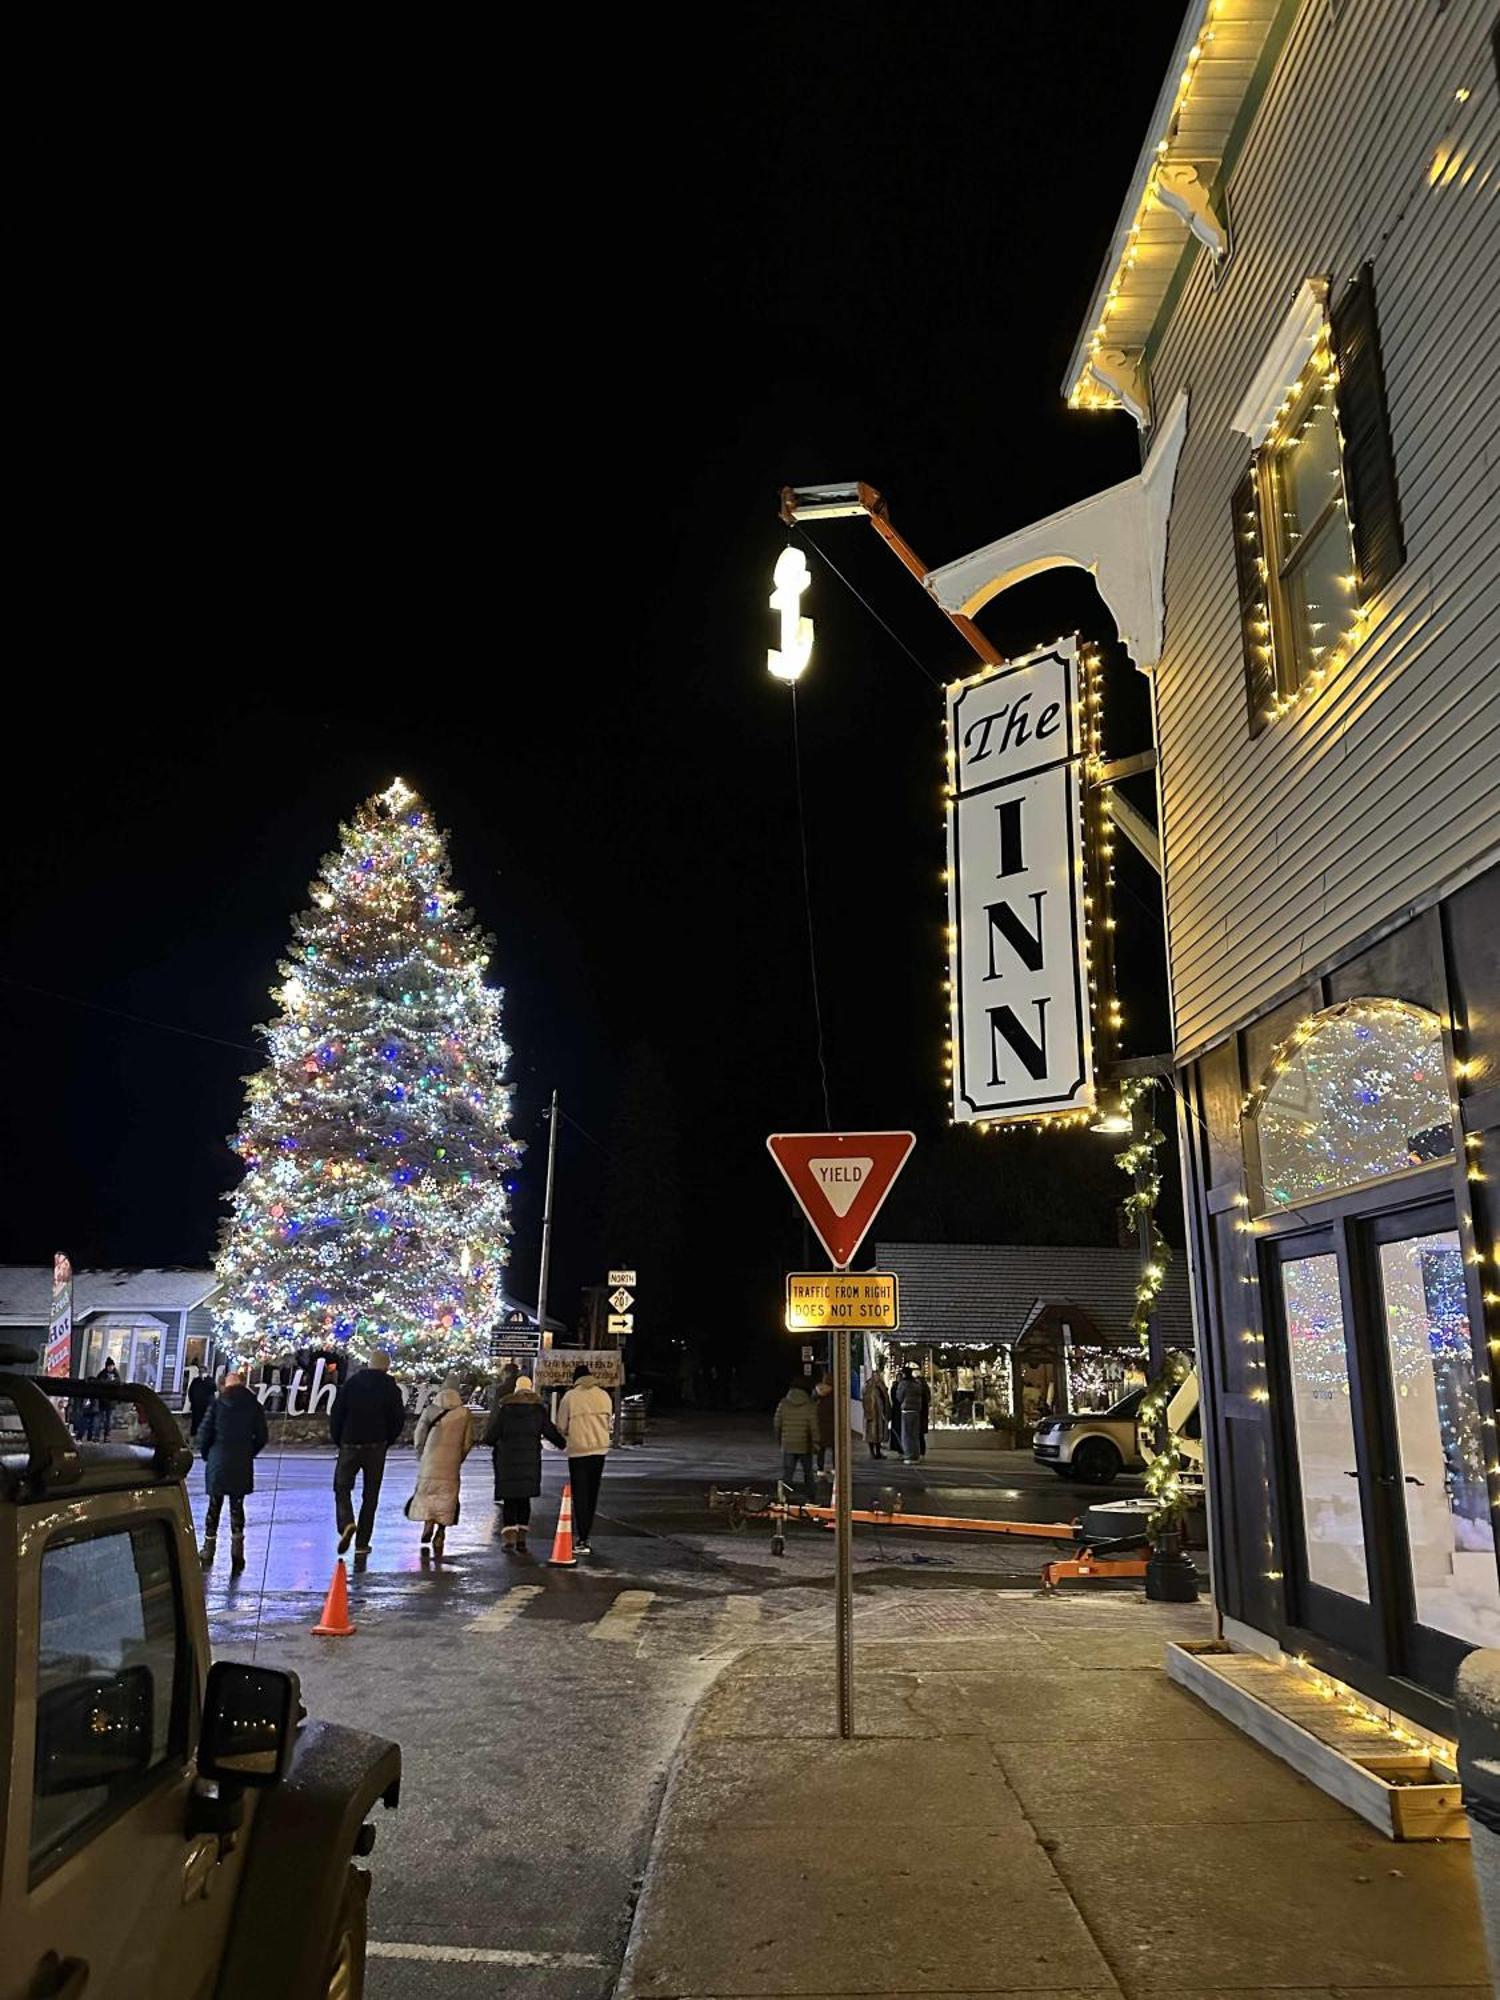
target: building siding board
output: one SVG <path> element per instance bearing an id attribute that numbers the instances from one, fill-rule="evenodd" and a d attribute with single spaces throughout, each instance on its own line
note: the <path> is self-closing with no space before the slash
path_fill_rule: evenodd
<path id="1" fill-rule="evenodd" d="M 1335 19 L 1314 4 L 1301 9 L 1230 181 L 1237 247 L 1216 289 L 1208 255 L 1198 254 L 1153 357 L 1153 402 L 1161 409 L 1186 385 L 1193 412 L 1178 478 L 1167 564 L 1167 641 L 1156 685 L 1168 881 L 1167 908 L 1178 1049 L 1216 1042 L 1296 980 L 1500 849 L 1500 789 L 1485 781 L 1497 758 L 1500 689 L 1500 401 L 1491 394 L 1500 228 L 1483 188 L 1500 142 L 1500 110 L 1492 67 L 1480 61 L 1492 7 L 1476 0 L 1414 15 L 1383 0 L 1353 0 Z M 1376 600 L 1367 643 L 1315 697 L 1252 740 L 1246 719 L 1229 502 L 1248 452 L 1227 421 L 1304 276 L 1328 274 L 1337 294 L 1366 258 L 1375 263 L 1380 334 L 1408 560 Z M 1428 185 L 1434 153 L 1456 144 L 1474 170 L 1467 184 Z"/>

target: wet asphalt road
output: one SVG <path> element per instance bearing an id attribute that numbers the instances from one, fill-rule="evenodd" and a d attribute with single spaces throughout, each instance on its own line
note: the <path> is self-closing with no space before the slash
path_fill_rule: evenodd
<path id="1" fill-rule="evenodd" d="M 796 1525 L 779 1560 L 763 1523 L 737 1529 L 706 1505 L 709 1487 L 768 1489 L 775 1464 L 759 1422 L 708 1419 L 657 1426 L 647 1446 L 611 1454 L 590 1558 L 569 1572 L 546 1565 L 565 1463 L 550 1453 L 531 1560 L 506 1557 L 496 1541 L 487 1452 L 476 1451 L 465 1469 L 463 1512 L 441 1564 L 425 1560 L 401 1509 L 414 1481 L 412 1453 L 392 1452 L 370 1562 L 349 1574 L 353 1637 L 312 1637 L 335 1558 L 331 1452 L 271 1450 L 258 1462 L 243 1575 L 229 1577 L 226 1539 L 208 1579 L 209 1618 L 217 1653 L 296 1668 L 309 1710 L 398 1740 L 406 1770 L 400 1811 L 377 1816 L 368 1990 L 372 1996 L 604 1996 L 613 1987 L 668 1765 L 692 1709 L 721 1667 L 747 1643 L 830 1631 L 832 1536 Z M 880 1631 L 978 1616 L 994 1589 L 1033 1588 L 1047 1543 L 859 1530 L 855 1541 L 859 1620 Z M 907 1510 L 1063 1523 L 1086 1497 L 1015 1454 L 945 1455 L 939 1449 L 922 1468 L 860 1461 L 855 1504 L 897 1488 Z M 191 1494 L 201 1522 L 202 1484 L 195 1472 Z"/>

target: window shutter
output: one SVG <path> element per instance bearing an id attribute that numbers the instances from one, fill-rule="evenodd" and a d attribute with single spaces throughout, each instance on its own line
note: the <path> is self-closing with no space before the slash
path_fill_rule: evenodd
<path id="1" fill-rule="evenodd" d="M 1249 726 L 1252 737 L 1267 725 L 1277 688 L 1267 586 L 1262 568 L 1262 535 L 1258 508 L 1256 474 L 1253 460 L 1235 491 L 1231 505 Z"/>
<path id="2" fill-rule="evenodd" d="M 1331 313 L 1331 327 L 1338 374 L 1337 405 L 1343 444 L 1344 473 L 1361 601 L 1368 601 L 1398 572 L 1406 558 L 1376 316 L 1373 265 L 1366 264 Z"/>

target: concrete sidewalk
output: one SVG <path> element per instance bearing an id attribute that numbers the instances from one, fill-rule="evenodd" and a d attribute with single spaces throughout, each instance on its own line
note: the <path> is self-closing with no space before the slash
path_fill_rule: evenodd
<path id="1" fill-rule="evenodd" d="M 1159 1664 L 1168 1638 L 1207 1634 L 1207 1613 L 1116 1599 L 1008 1600 L 1002 1638 L 906 1641 L 859 1636 L 855 1741 L 835 1739 L 830 1645 L 759 1646 L 726 1671 L 703 1701 L 681 1751 L 664 1805 L 618 1993 L 622 2000 L 711 2000 L 711 1996 L 1029 1995 L 1057 2000 L 1187 2000 L 1274 1993 L 1286 2000 L 1488 2000 L 1488 1983 L 1467 1845 L 1392 1845 L 1168 1681 Z"/>

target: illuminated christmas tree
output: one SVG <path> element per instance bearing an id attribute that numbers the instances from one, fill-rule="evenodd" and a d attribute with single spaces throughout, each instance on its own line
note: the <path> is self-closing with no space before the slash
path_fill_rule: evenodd
<path id="1" fill-rule="evenodd" d="M 232 1144 L 246 1164 L 218 1257 L 220 1333 L 243 1361 L 272 1359 L 297 1349 L 389 1351 L 398 1367 L 483 1363 L 499 1308 L 509 1227 L 507 1194 L 520 1149 L 510 1137 L 500 991 L 483 980 L 492 946 L 451 884 L 445 837 L 414 794 L 399 781 L 361 807 L 310 887 L 312 907 L 294 920 L 290 958 L 280 965 L 279 1015 L 263 1029 L 271 1060 L 247 1082 L 246 1110 Z"/>

